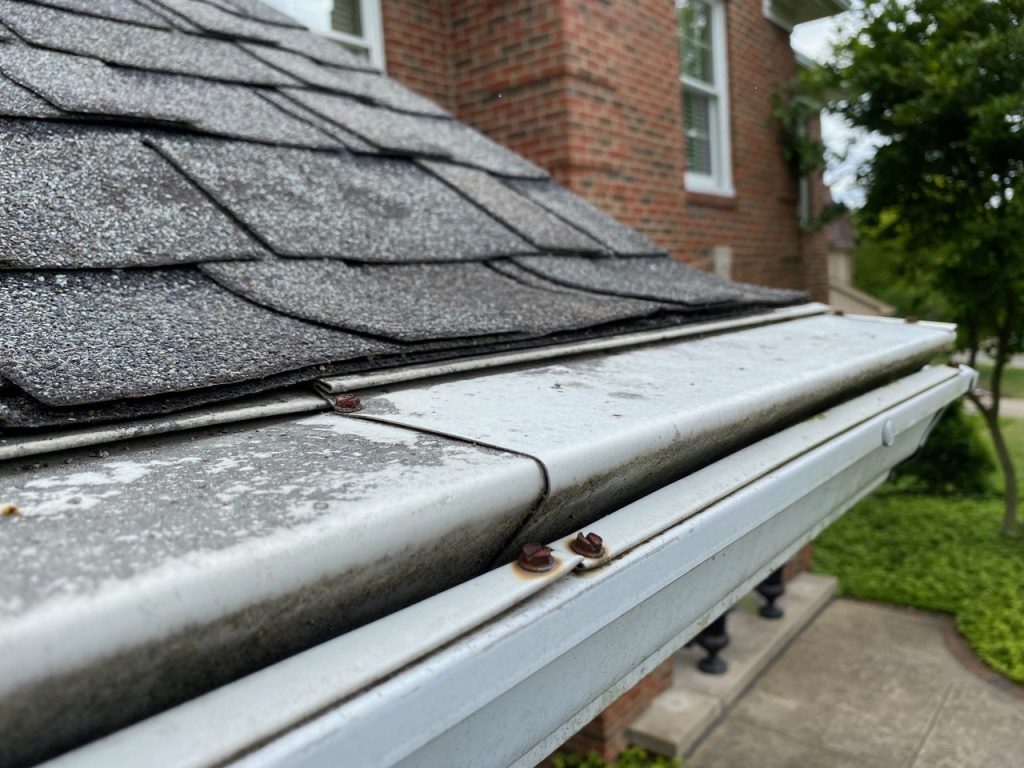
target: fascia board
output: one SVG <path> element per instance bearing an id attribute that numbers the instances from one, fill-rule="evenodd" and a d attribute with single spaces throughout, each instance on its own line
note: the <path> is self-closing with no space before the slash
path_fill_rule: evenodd
<path id="1" fill-rule="evenodd" d="M 515 567 L 506 566 L 358 631 L 314 649 L 55 761 L 61 768 L 87 768 L 130 763 L 144 754 L 153 768 L 211 766 L 256 747 L 232 764 L 249 768 L 346 764 L 365 766 L 532 766 L 661 661 L 882 480 L 893 466 L 917 451 L 941 409 L 975 383 L 973 370 L 929 369 L 850 401 L 821 417 L 796 425 L 708 468 L 720 477 L 730 477 L 734 492 L 723 495 L 699 476 L 687 477 L 594 524 L 605 535 L 613 556 L 591 568 L 560 572 L 510 611 L 474 627 L 481 605 L 501 602 L 503 593 L 491 589 Z M 344 669 L 355 661 L 363 684 L 374 677 L 358 659 L 373 655 L 379 642 L 393 642 L 399 635 L 407 649 L 389 654 L 406 660 L 418 652 L 422 658 L 394 675 L 394 666 L 379 666 L 378 683 L 353 694 Z M 444 646 L 430 645 L 431 628 L 447 615 L 465 634 Z M 695 503 L 704 502 L 698 514 L 671 519 L 671 507 Z M 574 557 L 562 541 L 551 543 L 565 563 Z M 630 518 L 645 530 L 638 536 L 627 526 Z M 461 623 L 449 609 L 457 605 L 466 616 Z M 784 456 L 769 467 L 764 461 L 771 454 Z"/>

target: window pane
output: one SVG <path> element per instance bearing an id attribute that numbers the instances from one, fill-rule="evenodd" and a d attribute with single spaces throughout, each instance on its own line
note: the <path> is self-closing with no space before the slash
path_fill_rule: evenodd
<path id="1" fill-rule="evenodd" d="M 363 27 L 361 13 L 360 0 L 334 0 L 331 15 L 331 26 L 333 30 L 359 37 L 363 36 Z"/>
<path id="2" fill-rule="evenodd" d="M 683 97 L 686 162 L 688 171 L 709 175 L 713 174 L 712 159 L 712 97 L 697 93 L 684 92 Z"/>
<path id="3" fill-rule="evenodd" d="M 709 4 L 700 0 L 676 0 L 678 11 L 679 39 L 682 74 L 686 75 L 710 84 L 714 83 L 712 48 L 712 10 Z"/>

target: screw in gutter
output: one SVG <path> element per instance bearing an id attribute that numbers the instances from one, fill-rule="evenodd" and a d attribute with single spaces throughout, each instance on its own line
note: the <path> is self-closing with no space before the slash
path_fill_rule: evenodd
<path id="1" fill-rule="evenodd" d="M 602 537 L 595 533 L 591 532 L 584 535 L 581 531 L 570 544 L 570 548 L 576 553 L 584 557 L 594 559 L 601 557 L 604 553 L 603 541 Z"/>
<path id="2" fill-rule="evenodd" d="M 549 547 L 535 543 L 528 543 L 523 545 L 517 560 L 517 565 L 527 571 L 536 572 L 545 572 L 551 570 L 555 564 L 555 560 Z"/>
<path id="3" fill-rule="evenodd" d="M 359 396 L 351 393 L 346 393 L 336 396 L 334 402 L 334 410 L 339 413 L 351 413 L 356 412 L 362 409 L 362 404 Z"/>

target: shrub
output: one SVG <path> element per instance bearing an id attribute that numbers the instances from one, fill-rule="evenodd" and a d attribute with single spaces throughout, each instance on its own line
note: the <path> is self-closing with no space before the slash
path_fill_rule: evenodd
<path id="1" fill-rule="evenodd" d="M 920 493 L 971 496 L 985 496 L 995 493 L 991 476 L 996 466 L 974 420 L 964 414 L 961 401 L 956 401 L 943 415 L 935 426 L 928 440 L 917 455 L 894 470 L 892 477 L 896 488 Z"/>

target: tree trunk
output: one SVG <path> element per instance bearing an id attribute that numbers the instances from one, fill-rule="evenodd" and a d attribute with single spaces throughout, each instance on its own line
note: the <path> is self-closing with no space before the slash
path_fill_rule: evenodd
<path id="1" fill-rule="evenodd" d="M 1004 482 L 1004 513 L 1002 527 L 1002 533 L 1010 537 L 1018 532 L 1017 510 L 1018 504 L 1018 491 L 1015 467 L 1004 438 L 999 421 L 999 416 L 1002 391 L 1002 377 L 1008 355 L 1004 351 L 1006 347 L 1006 339 L 1000 336 L 991 378 L 992 405 L 986 408 L 974 394 L 970 392 L 969 397 L 982 415 L 990 433 L 997 456 Z"/>
<path id="2" fill-rule="evenodd" d="M 985 413 L 985 419 L 991 435 L 1004 480 L 1004 512 L 1002 532 L 1009 536 L 1017 533 L 1017 518 L 1018 492 L 1015 468 L 1000 427 L 997 414 L 991 413 Z"/>

